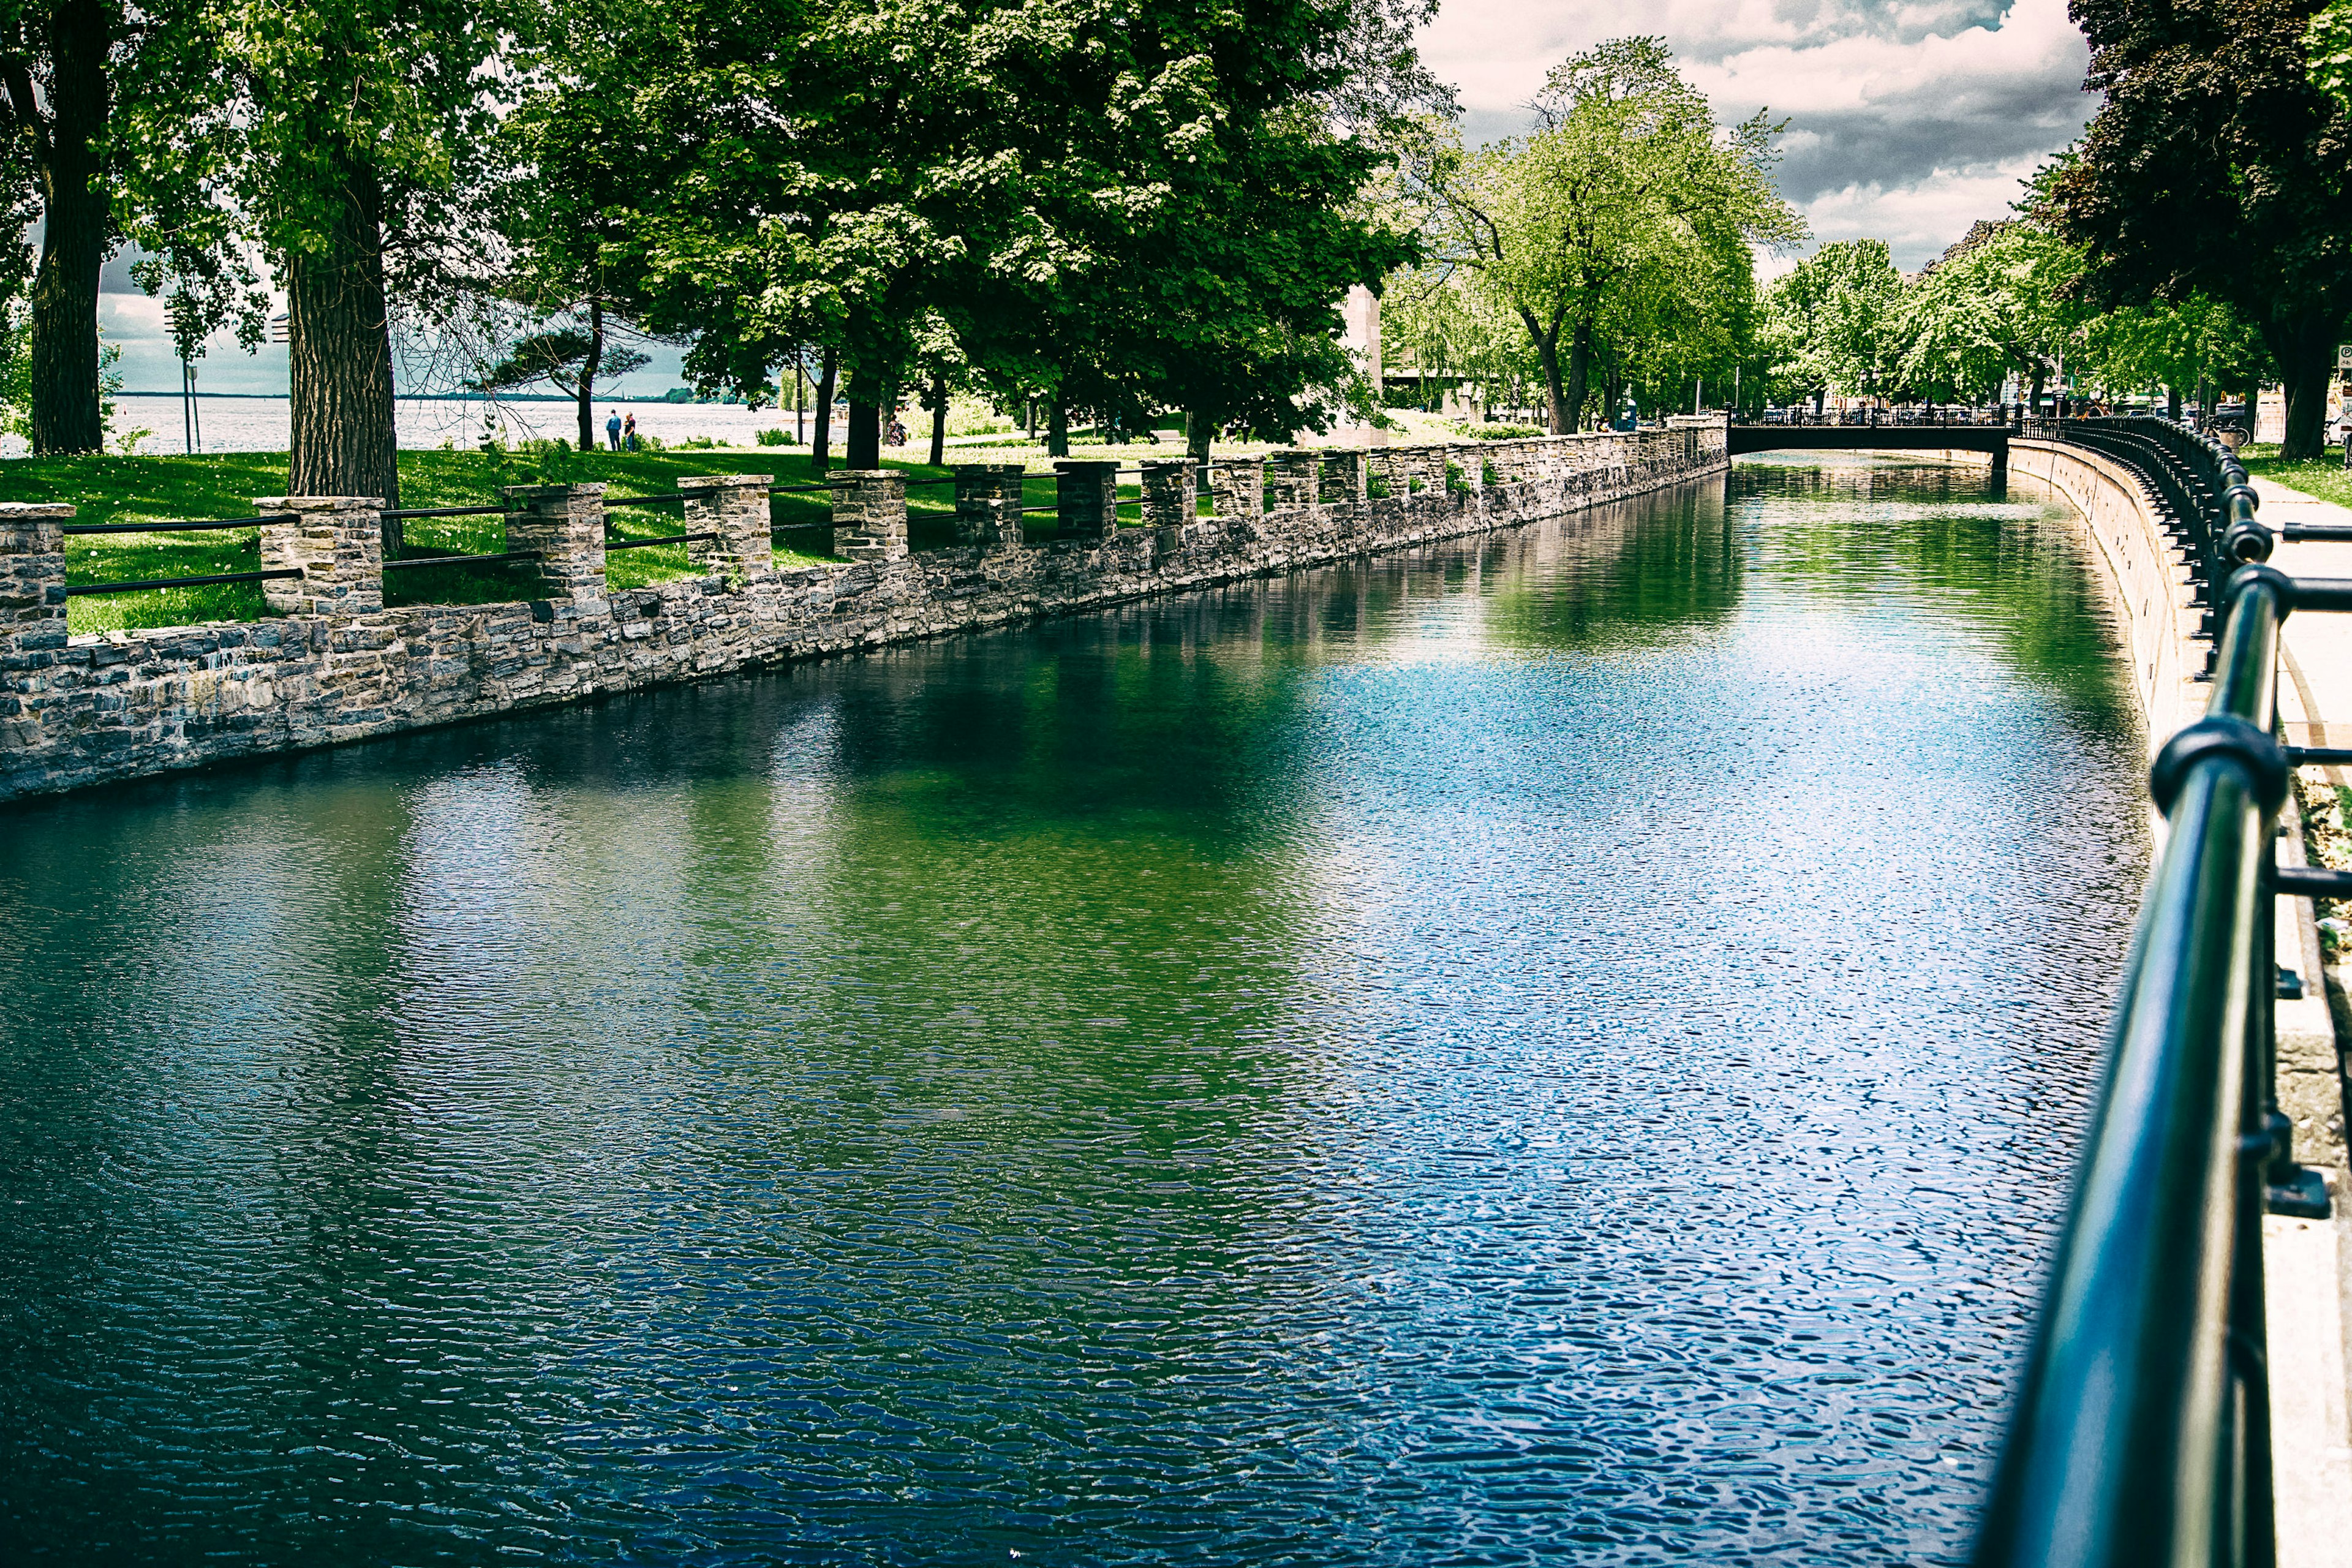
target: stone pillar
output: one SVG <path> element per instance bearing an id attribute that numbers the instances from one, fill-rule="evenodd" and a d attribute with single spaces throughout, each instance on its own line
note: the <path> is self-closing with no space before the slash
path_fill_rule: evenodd
<path id="1" fill-rule="evenodd" d="M 1148 461 L 1142 464 L 1141 510 L 1144 525 L 1157 528 L 1180 527 L 1197 521 L 1197 501 L 1191 459 Z"/>
<path id="2" fill-rule="evenodd" d="M 852 562 L 878 563 L 903 559 L 908 553 L 905 476 L 901 470 L 835 470 L 829 476 L 835 485 L 832 500 L 836 554 Z"/>
<path id="3" fill-rule="evenodd" d="M 1066 537 L 1092 541 L 1108 540 L 1117 532 L 1117 465 L 1115 461 L 1084 460 L 1057 460 L 1055 464 L 1057 475 L 1056 502 L 1059 524 Z"/>
<path id="4" fill-rule="evenodd" d="M 71 505 L 47 503 L 0 503 L 0 652 L 14 653 L 64 647 L 68 640 L 66 565 L 60 528 L 77 513 Z"/>
<path id="5" fill-rule="evenodd" d="M 510 563 L 515 576 L 539 597 L 583 602 L 603 599 L 606 591 L 604 484 L 592 483 L 504 487 L 506 550 L 539 550 L 539 560 Z"/>
<path id="6" fill-rule="evenodd" d="M 1328 500 L 1338 504 L 1358 506 L 1368 500 L 1370 455 L 1362 449 L 1348 449 L 1334 453 L 1328 457 L 1325 492 Z"/>
<path id="7" fill-rule="evenodd" d="M 1019 464 L 966 464 L 953 466 L 956 538 L 964 545 L 1020 547 L 1023 542 L 1024 466 Z"/>
<path id="8" fill-rule="evenodd" d="M 772 474 L 684 477 L 676 481 L 684 497 L 684 532 L 715 532 L 719 539 L 688 543 L 689 561 L 698 571 L 740 582 L 773 573 L 774 563 L 769 487 L 774 482 Z"/>
<path id="9" fill-rule="evenodd" d="M 265 604 L 278 614 L 352 616 L 377 613 L 383 608 L 383 501 L 377 498 L 295 497 L 257 499 L 254 504 L 257 514 L 292 514 L 291 521 L 261 525 L 260 557 L 263 570 L 299 568 L 304 576 L 263 583 Z"/>
<path id="10" fill-rule="evenodd" d="M 1254 520 L 1263 516 L 1265 500 L 1264 461 L 1258 458 L 1213 459 L 1210 465 L 1210 484 L 1213 515 L 1223 521 Z"/>
<path id="11" fill-rule="evenodd" d="M 1295 506 L 1311 507 L 1318 503 L 1318 483 L 1321 458 L 1312 451 L 1290 451 L 1274 454 L 1268 460 L 1266 509 L 1270 510 Z"/>

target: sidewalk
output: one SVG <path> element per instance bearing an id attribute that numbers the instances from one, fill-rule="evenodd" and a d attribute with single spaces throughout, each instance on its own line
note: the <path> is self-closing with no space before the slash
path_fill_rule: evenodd
<path id="1" fill-rule="evenodd" d="M 2347 1394 L 2352 1294 L 2352 1173 L 2347 1169 L 2343 1088 L 2335 1018 L 2352 970 L 2324 967 L 2310 900 L 2278 900 L 2277 960 L 2305 981 L 2305 998 L 2277 1002 L 2281 1106 L 2294 1121 L 2296 1156 L 2326 1173 L 2336 1198 L 2333 1221 L 2311 1222 L 2273 1216 L 2265 1221 L 2264 1247 L 2280 1568 L 2335 1564 L 2352 1531 L 2352 1394 Z M 2291 615 L 2284 629 L 2279 710 L 2288 743 L 2352 748 L 2352 616 Z M 2352 510 L 2256 476 L 2261 519 L 2274 528 L 2296 522 L 2352 525 Z M 2352 577 L 2352 543 L 2295 543 L 2278 546 L 2272 563 L 2294 576 Z M 2303 862 L 2300 817 L 2280 845 L 2282 864 Z M 2351 782 L 2345 768 L 2307 769 L 2305 778 L 2340 786 Z"/>

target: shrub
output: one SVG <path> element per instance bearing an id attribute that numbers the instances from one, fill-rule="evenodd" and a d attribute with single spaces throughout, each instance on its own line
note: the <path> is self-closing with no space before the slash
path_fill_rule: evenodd
<path id="1" fill-rule="evenodd" d="M 1548 431 L 1539 427 L 1514 424 L 1473 422 L 1465 426 L 1465 433 L 1474 439 L 1491 440 L 1522 439 L 1548 435 Z"/>
<path id="2" fill-rule="evenodd" d="M 768 428 L 757 431 L 755 437 L 757 444 L 761 447 L 774 447 L 798 444 L 793 433 L 782 428 Z"/>

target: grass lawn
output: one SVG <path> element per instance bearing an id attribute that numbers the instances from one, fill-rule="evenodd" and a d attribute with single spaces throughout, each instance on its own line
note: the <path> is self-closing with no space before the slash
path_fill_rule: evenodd
<path id="1" fill-rule="evenodd" d="M 19 459 L 0 463 L 0 501 L 60 501 L 73 504 L 82 522 L 198 521 L 253 515 L 255 499 L 285 492 L 285 455 L 255 453 L 184 457 L 89 457 Z M 674 493 L 678 478 L 731 472 L 773 473 L 781 484 L 814 479 L 806 455 L 792 450 L 674 449 L 635 453 L 405 451 L 399 455 L 404 508 L 496 505 L 502 486 L 604 480 L 612 498 Z M 258 529 L 205 531 L 68 536 L 68 582 L 86 584 L 210 574 L 258 569 Z M 234 584 L 75 598 L 69 601 L 68 627 L 76 633 L 259 618 L 265 612 L 259 584 Z M 517 596 L 514 579 L 494 567 L 410 569 L 389 576 L 386 598 L 394 604 L 498 602 Z M 812 565 L 827 561 L 829 499 L 820 492 L 772 498 L 779 566 Z M 408 519 L 406 554 L 489 553 L 505 548 L 499 517 Z M 625 551 L 608 557 L 608 580 L 614 588 L 636 587 L 688 573 L 685 546 Z M 928 486 L 909 491 L 909 542 L 919 550 L 951 542 L 952 497 L 948 486 Z M 617 535 L 635 538 L 682 531 L 677 509 L 628 508 L 613 513 Z M 1055 497 L 1052 473 L 1034 470 L 1024 486 L 1024 505 L 1051 505 Z M 945 477 L 946 470 L 912 463 L 889 463 L 916 479 Z M 1032 531 L 1051 532 L 1051 516 L 1032 515 Z M 1029 454 L 992 451 L 984 460 L 1019 460 Z M 1122 520 L 1135 521 L 1136 506 L 1121 507 Z"/>
<path id="2" fill-rule="evenodd" d="M 2239 454 L 2249 472 L 2325 500 L 2352 508 L 2352 470 L 2344 468 L 2340 447 L 2331 456 L 2292 462 L 2281 461 L 2275 443 L 2245 445 Z"/>

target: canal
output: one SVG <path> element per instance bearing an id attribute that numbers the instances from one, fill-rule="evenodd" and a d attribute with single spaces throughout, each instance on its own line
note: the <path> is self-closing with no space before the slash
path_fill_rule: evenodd
<path id="1" fill-rule="evenodd" d="M 1083 618 L 25 806 L 0 814 L 0 1557 L 74 1562 L 1122 1564 L 1909 1563 L 1963 1554 L 2057 1222 L 2147 855 L 2140 736 L 2084 548 L 2064 515 L 1959 468 L 1811 457 L 1528 529 Z"/>

